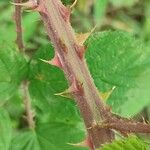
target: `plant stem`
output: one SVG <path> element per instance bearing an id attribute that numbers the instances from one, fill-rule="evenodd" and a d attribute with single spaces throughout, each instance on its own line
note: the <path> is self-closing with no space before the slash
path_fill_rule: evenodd
<path id="1" fill-rule="evenodd" d="M 25 117 L 27 120 L 29 128 L 33 129 L 35 127 L 34 116 L 32 110 L 31 102 L 29 97 L 28 90 L 28 83 L 27 81 L 23 81 L 22 83 L 23 93 L 23 100 L 25 108 L 26 117 Z M 22 32 L 22 15 L 21 6 L 17 5 L 15 5 L 15 17 L 16 31 L 17 35 L 16 39 L 16 43 L 21 53 L 25 52 L 24 51 L 24 46 Z M 15 0 L 15 3 L 20 3 L 23 1 L 21 0 Z"/>
<path id="2" fill-rule="evenodd" d="M 99 96 L 99 92 L 96 88 L 91 77 L 87 67 L 85 59 L 82 59 L 79 54 L 83 47 L 78 44 L 76 39 L 75 34 L 69 22 L 69 17 L 70 13 L 64 5 L 63 7 L 62 3 L 58 0 L 41 0 L 39 5 L 44 12 L 40 12 L 49 36 L 55 48 L 55 54 L 59 60 L 61 64 L 63 70 L 70 85 L 70 86 L 75 85 L 76 89 L 77 90 L 71 91 L 76 101 L 79 108 L 87 129 L 88 134 L 95 148 L 100 147 L 103 143 L 111 141 L 114 137 L 114 132 L 108 129 L 101 127 L 93 126 L 96 124 L 103 121 L 106 117 L 108 117 L 110 113 L 102 101 Z"/>
<path id="3" fill-rule="evenodd" d="M 32 109 L 31 102 L 29 98 L 28 87 L 28 81 L 23 81 L 22 85 L 23 91 L 23 99 L 25 108 L 26 116 L 25 118 L 27 119 L 28 125 L 30 129 L 34 129 L 35 128 L 34 115 Z"/>
<path id="4" fill-rule="evenodd" d="M 22 18 L 21 20 L 22 16 L 21 13 L 22 15 L 21 10 L 21 6 L 16 5 L 15 8 L 15 17 L 16 31 L 17 34 L 16 43 L 17 44 L 20 51 L 23 52 L 24 47 L 22 33 L 22 20 L 21 22 Z M 20 3 L 23 1 L 21 0 L 15 0 L 15 3 Z"/>

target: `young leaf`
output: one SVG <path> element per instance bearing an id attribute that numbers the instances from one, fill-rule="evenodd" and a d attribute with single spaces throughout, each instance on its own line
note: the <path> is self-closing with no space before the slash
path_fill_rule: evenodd
<path id="1" fill-rule="evenodd" d="M 137 114 L 140 111 L 148 104 L 150 103 L 150 96 L 149 92 L 150 88 L 150 63 L 149 59 L 150 53 L 148 50 L 143 48 L 141 42 L 135 39 L 129 34 L 125 32 L 121 31 L 116 31 L 112 32 L 110 31 L 108 32 L 96 33 L 93 35 L 86 41 L 87 49 L 86 57 L 88 65 L 96 84 L 100 91 L 105 92 L 110 90 L 114 86 L 116 87 L 112 94 L 109 98 L 107 102 L 112 106 L 113 111 L 120 114 L 124 116 L 129 116 Z"/>
<path id="2" fill-rule="evenodd" d="M 0 108 L 0 149 L 3 150 L 9 150 L 10 145 L 12 136 L 11 126 L 11 122 L 8 114 L 7 111 L 3 110 L 5 109 Z"/>
<path id="3" fill-rule="evenodd" d="M 123 139 L 124 140 L 116 140 L 111 143 L 112 144 L 107 144 L 103 146 L 100 150 L 148 150 L 147 147 L 147 145 L 142 141 L 136 137 L 134 136 L 132 137 L 131 135 L 131 137 Z"/>

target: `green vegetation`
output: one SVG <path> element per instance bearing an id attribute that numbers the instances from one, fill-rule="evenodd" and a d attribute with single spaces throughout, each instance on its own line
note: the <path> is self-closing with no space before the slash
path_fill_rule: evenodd
<path id="1" fill-rule="evenodd" d="M 24 53 L 20 52 L 16 43 L 16 29 L 14 19 L 14 6 L 7 0 L 1 0 L 0 3 L 0 150 L 88 150 L 88 147 L 74 145 L 86 139 L 86 131 L 83 120 L 75 101 L 69 97 L 58 95 L 69 87 L 64 74 L 59 68 L 41 61 L 41 60 L 51 60 L 54 56 L 54 49 L 48 38 L 39 14 L 28 10 L 23 11 L 23 18 L 22 23 L 24 47 Z M 147 123 L 150 119 L 150 41 L 150 0 L 79 0 L 72 11 L 71 18 L 71 22 L 75 32 L 80 33 L 86 33 L 91 31 L 96 25 L 95 29 L 86 40 L 83 44 L 87 47 L 85 57 L 86 61 L 95 84 L 99 91 L 100 98 L 104 95 L 108 98 L 104 101 L 111 109 L 114 114 L 118 114 L 122 117 L 133 118 L 141 122 L 144 118 Z M 104 144 L 100 150 L 149 150 L 149 145 L 148 140 L 150 139 L 150 135 L 144 135 L 138 134 L 124 138 L 120 132 L 116 132 L 116 140 L 109 144 Z M 63 0 L 64 4 L 69 7 L 74 2 L 71 0 Z"/>

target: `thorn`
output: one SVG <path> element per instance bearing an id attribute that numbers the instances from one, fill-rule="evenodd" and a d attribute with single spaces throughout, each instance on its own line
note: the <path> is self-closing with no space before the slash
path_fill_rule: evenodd
<path id="1" fill-rule="evenodd" d="M 57 93 L 54 95 L 61 96 L 73 99 L 72 93 L 73 93 L 78 91 L 78 87 L 77 89 L 75 78 L 74 78 L 72 83 L 70 87 L 64 91 L 60 93 Z"/>
<path id="2" fill-rule="evenodd" d="M 70 87 L 69 88 L 72 93 L 75 92 L 79 92 L 79 90 L 82 94 L 82 89 L 81 88 L 83 84 L 83 83 L 80 82 L 76 80 L 76 79 L 73 75 L 72 80 L 73 81 Z"/>
<path id="3" fill-rule="evenodd" d="M 9 2 L 12 4 L 18 6 L 26 7 L 30 9 L 33 9 L 37 7 L 38 5 L 36 1 L 37 0 L 30 0 L 27 2 L 23 3 L 19 3 Z"/>
<path id="4" fill-rule="evenodd" d="M 54 95 L 59 96 L 65 97 L 66 98 L 73 99 L 73 97 L 71 93 L 71 90 L 70 92 L 68 88 L 67 90 L 63 91 L 64 92 L 54 94 Z"/>
<path id="5" fill-rule="evenodd" d="M 42 62 L 50 64 L 48 63 L 51 61 L 43 60 L 45 59 L 40 59 Z"/>
<path id="6" fill-rule="evenodd" d="M 64 91 L 63 92 L 54 94 L 55 95 L 65 97 L 72 99 L 73 99 L 73 98 L 72 94 L 80 91 L 81 93 L 82 91 L 81 86 L 83 85 L 79 83 L 78 83 L 76 79 L 74 78 L 76 77 L 72 77 L 72 82 L 69 88 Z"/>
<path id="7" fill-rule="evenodd" d="M 97 26 L 97 23 L 91 30 L 90 32 L 91 34 L 96 30 Z"/>
<path id="8" fill-rule="evenodd" d="M 51 60 L 49 61 L 41 59 L 40 60 L 44 62 L 57 67 L 62 68 L 62 63 L 61 63 L 59 58 L 56 54 L 55 57 Z"/>
<path id="9" fill-rule="evenodd" d="M 73 4 L 70 6 L 70 9 L 73 9 L 76 5 L 78 1 L 79 0 L 74 0 Z"/>
<path id="10" fill-rule="evenodd" d="M 88 147 L 85 141 L 83 141 L 79 143 L 66 143 L 72 146 L 79 147 Z"/>
<path id="11" fill-rule="evenodd" d="M 143 116 L 141 116 L 142 118 L 142 122 L 145 124 L 147 124 L 147 122 Z"/>
<path id="12" fill-rule="evenodd" d="M 100 97 L 103 98 L 101 99 L 105 101 L 108 100 L 108 99 L 111 95 L 115 89 L 116 87 L 117 86 L 113 86 L 112 89 L 109 90 L 109 91 L 102 93 L 100 93 Z"/>
<path id="13" fill-rule="evenodd" d="M 45 8 L 44 7 L 43 3 L 41 3 L 37 6 L 39 7 L 34 8 L 33 11 L 36 11 L 42 13 L 47 14 L 47 12 Z"/>
<path id="14" fill-rule="evenodd" d="M 93 142 L 92 144 L 90 137 L 89 139 L 89 135 L 85 140 L 79 143 L 74 143 L 76 144 L 72 143 L 67 143 L 67 144 L 77 147 L 87 147 L 91 149 L 89 150 L 94 150 Z"/>
<path id="15" fill-rule="evenodd" d="M 86 40 L 90 35 L 92 33 L 89 32 L 87 33 L 82 33 L 80 34 L 76 33 L 76 36 L 77 42 L 79 45 L 83 45 Z"/>
<path id="16" fill-rule="evenodd" d="M 84 43 L 88 38 L 95 30 L 97 28 L 97 24 L 95 27 L 94 25 L 94 29 L 93 27 L 90 32 L 78 34 L 77 32 L 76 35 L 77 42 L 79 45 L 83 45 Z"/>

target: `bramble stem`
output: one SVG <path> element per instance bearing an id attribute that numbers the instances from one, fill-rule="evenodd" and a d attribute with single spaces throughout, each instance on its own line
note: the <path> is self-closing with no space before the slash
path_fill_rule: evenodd
<path id="1" fill-rule="evenodd" d="M 70 86 L 75 85 L 74 90 L 72 93 L 76 101 L 80 111 L 83 118 L 90 138 L 95 148 L 98 148 L 102 144 L 106 142 L 110 142 L 114 137 L 113 131 L 102 127 L 98 127 L 94 126 L 95 123 L 103 121 L 108 115 L 109 117 L 109 112 L 99 96 L 99 92 L 95 86 L 88 70 L 85 59 L 79 56 L 82 52 L 83 47 L 77 43 L 76 37 L 74 32 L 70 24 L 69 19 L 70 13 L 68 9 L 58 0 L 40 0 L 39 5 L 43 12 L 40 13 L 44 22 L 48 34 L 55 48 L 55 53 L 57 56 L 58 60 L 61 64 L 63 70 L 70 85 Z M 76 86 L 76 91 L 75 89 Z"/>
<path id="2" fill-rule="evenodd" d="M 16 31 L 17 34 L 16 43 L 17 44 L 20 51 L 23 52 L 24 47 L 22 33 L 22 23 L 21 19 L 22 21 L 21 17 L 22 19 L 21 6 L 16 5 L 15 8 L 15 17 Z M 15 3 L 20 3 L 23 1 L 21 0 L 15 0 Z"/>

